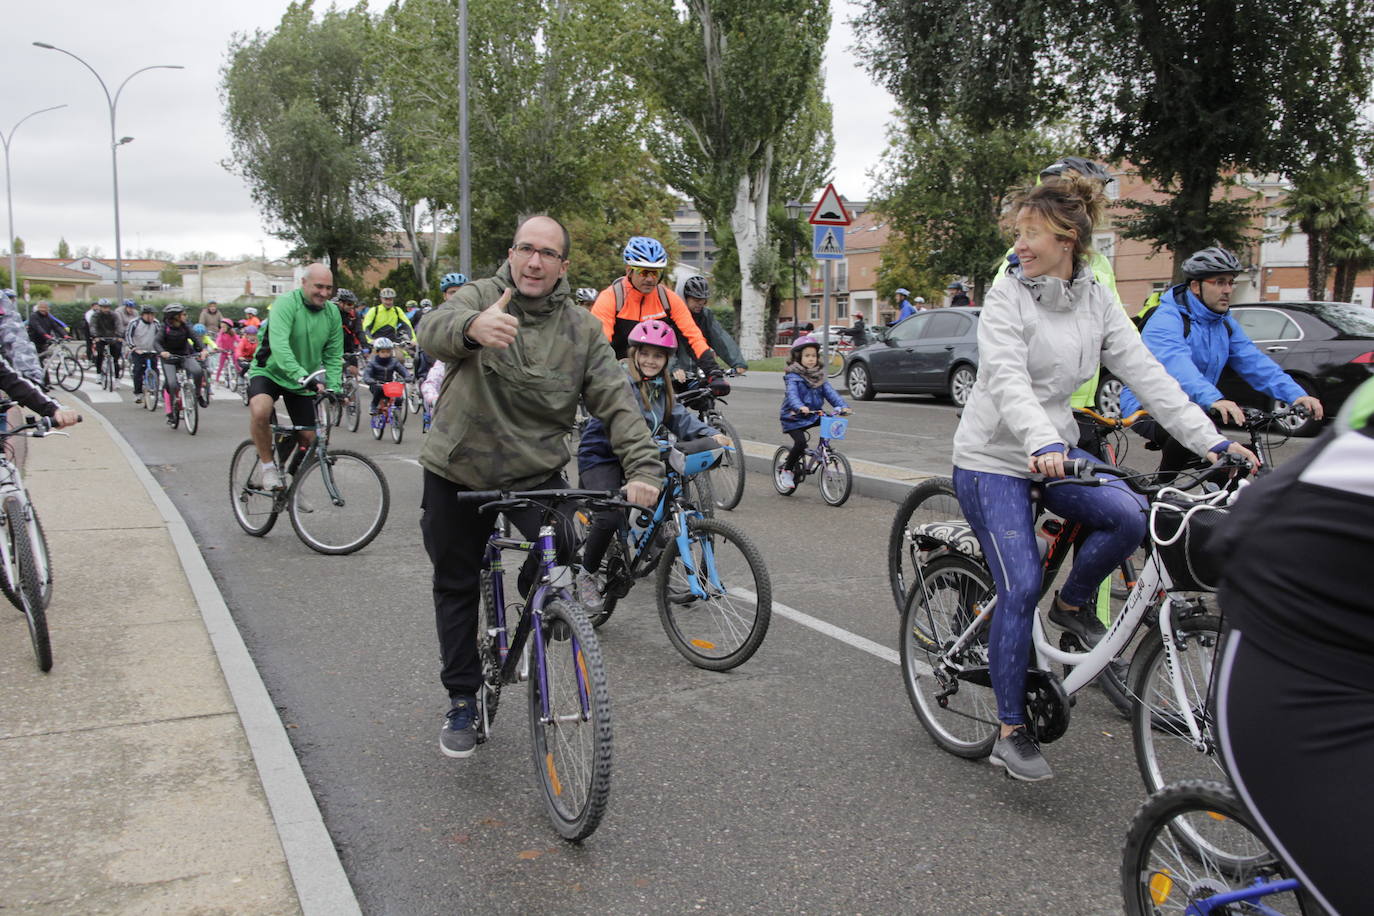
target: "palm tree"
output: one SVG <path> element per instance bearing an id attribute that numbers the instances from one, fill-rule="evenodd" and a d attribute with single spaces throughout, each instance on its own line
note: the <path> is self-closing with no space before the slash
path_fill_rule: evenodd
<path id="1" fill-rule="evenodd" d="M 1332 263 L 1333 234 L 1343 225 L 1355 225 L 1362 215 L 1367 216 L 1368 188 L 1364 180 L 1347 169 L 1333 168 L 1317 168 L 1294 179 L 1293 187 L 1282 204 L 1288 223 L 1280 236 L 1285 239 L 1300 231 L 1306 235 L 1308 248 L 1308 296 L 1315 300 L 1325 299 Z"/>

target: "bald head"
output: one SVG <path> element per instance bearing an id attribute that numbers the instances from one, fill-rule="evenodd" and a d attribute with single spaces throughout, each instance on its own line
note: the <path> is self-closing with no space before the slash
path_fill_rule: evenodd
<path id="1" fill-rule="evenodd" d="M 322 308 L 333 292 L 333 280 L 332 271 L 325 264 L 316 262 L 306 268 L 302 281 L 303 295 L 307 303 L 314 308 Z"/>

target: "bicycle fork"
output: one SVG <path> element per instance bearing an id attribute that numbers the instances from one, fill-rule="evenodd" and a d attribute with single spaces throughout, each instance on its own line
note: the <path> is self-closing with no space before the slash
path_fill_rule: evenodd
<path id="1" fill-rule="evenodd" d="M 1160 611 L 1159 624 L 1164 650 L 1164 658 L 1179 714 L 1186 726 L 1191 743 L 1197 752 L 1206 753 L 1208 749 L 1207 740 L 1194 713 L 1193 705 L 1185 692 L 1179 654 L 1182 650 L 1179 646 L 1174 628 L 1173 599 L 1166 597 Z"/>
<path id="2" fill-rule="evenodd" d="M 707 591 L 706 584 L 718 594 L 725 592 L 716 564 L 713 549 L 708 539 L 699 540 L 701 548 L 701 559 L 704 570 L 700 569 L 691 549 L 692 539 L 690 535 L 687 515 L 684 510 L 679 510 L 673 523 L 676 530 L 673 534 L 678 545 L 678 557 L 683 566 L 691 597 L 684 596 L 680 599 L 670 599 L 677 603 L 686 604 L 693 600 L 708 600 L 712 595 Z"/>

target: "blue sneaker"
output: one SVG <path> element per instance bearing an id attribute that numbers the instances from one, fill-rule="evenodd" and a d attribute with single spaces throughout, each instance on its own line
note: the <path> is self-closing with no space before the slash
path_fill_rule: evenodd
<path id="1" fill-rule="evenodd" d="M 474 696 L 459 696 L 453 700 L 440 734 L 440 749 L 445 756 L 456 758 L 465 758 L 474 755 L 477 740 L 477 704 Z"/>

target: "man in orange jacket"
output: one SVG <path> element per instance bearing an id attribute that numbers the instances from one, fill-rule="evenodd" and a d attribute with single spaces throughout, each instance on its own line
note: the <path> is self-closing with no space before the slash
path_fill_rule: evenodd
<path id="1" fill-rule="evenodd" d="M 623 255 L 626 266 L 626 274 L 601 291 L 591 308 L 591 314 L 601 321 L 607 339 L 611 342 L 617 358 L 625 358 L 629 331 L 642 321 L 656 318 L 671 325 L 679 336 L 686 339 L 703 372 L 718 372 L 715 356 L 683 300 L 674 292 L 659 282 L 667 264 L 667 253 L 659 241 L 645 237 L 633 237 L 626 245 Z"/>

